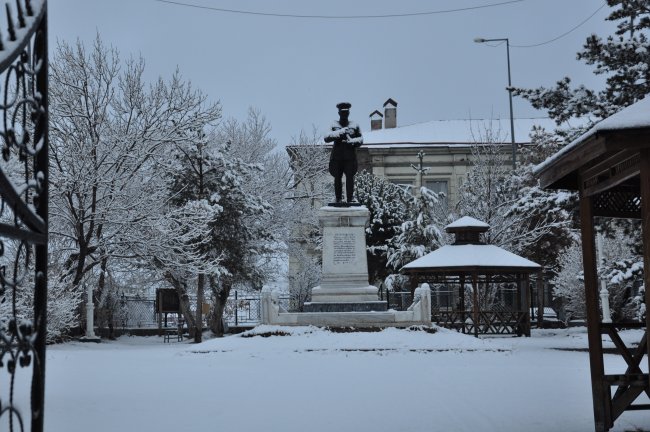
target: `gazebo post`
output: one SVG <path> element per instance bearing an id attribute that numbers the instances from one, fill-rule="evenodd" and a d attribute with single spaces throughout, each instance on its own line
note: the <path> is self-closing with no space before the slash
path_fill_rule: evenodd
<path id="1" fill-rule="evenodd" d="M 646 148 L 640 152 L 640 175 L 641 209 L 643 248 L 644 264 L 644 275 L 645 297 L 646 309 L 650 304 L 650 239 L 650 210 L 650 149 Z M 646 311 L 646 338 L 650 330 L 650 312 Z M 650 370 L 650 342 L 647 345 L 647 354 L 648 370 Z"/>
<path id="2" fill-rule="evenodd" d="M 478 276 L 476 272 L 472 272 L 473 301 L 473 312 L 474 334 L 478 339 L 479 315 L 479 306 L 478 283 Z"/>
<path id="3" fill-rule="evenodd" d="M 543 271 L 539 271 L 536 276 L 537 294 L 537 303 L 538 307 L 537 316 L 537 324 L 538 328 L 543 328 L 543 317 L 545 305 L 544 302 L 544 288 Z"/>
<path id="4" fill-rule="evenodd" d="M 612 426 L 609 410 L 610 404 L 609 389 L 605 387 L 603 353 L 601 335 L 600 316 L 597 287 L 598 287 L 593 215 L 592 206 L 592 198 L 588 196 L 580 196 L 580 219 L 582 243 L 586 308 L 587 318 L 589 353 L 595 426 L 596 432 L 605 432 Z"/>
<path id="5" fill-rule="evenodd" d="M 459 298 L 460 302 L 459 309 L 460 317 L 462 324 L 462 333 L 464 334 L 466 333 L 465 312 L 466 314 L 465 303 L 465 275 L 460 273 L 459 281 L 460 279 Z"/>
<path id="6" fill-rule="evenodd" d="M 530 337 L 531 333 L 531 321 L 530 310 L 531 306 L 530 301 L 530 285 L 529 274 L 525 273 L 523 276 L 523 289 L 524 303 L 523 307 L 524 313 L 524 332 L 526 337 Z"/>

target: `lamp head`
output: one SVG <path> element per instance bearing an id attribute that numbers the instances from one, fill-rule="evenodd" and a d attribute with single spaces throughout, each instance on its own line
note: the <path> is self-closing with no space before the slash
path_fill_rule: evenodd
<path id="1" fill-rule="evenodd" d="M 477 43 L 483 43 L 487 41 L 483 38 L 477 37 L 475 39 L 474 37 L 474 42 Z"/>

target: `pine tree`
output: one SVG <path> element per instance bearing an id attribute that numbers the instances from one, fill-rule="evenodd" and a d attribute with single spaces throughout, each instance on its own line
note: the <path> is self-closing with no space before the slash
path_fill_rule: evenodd
<path id="1" fill-rule="evenodd" d="M 396 235 L 389 241 L 388 264 L 396 273 L 403 266 L 416 259 L 421 257 L 445 244 L 445 237 L 440 228 L 445 223 L 446 207 L 444 200 L 444 194 L 438 194 L 425 187 L 421 187 L 418 195 L 412 197 L 408 217 L 399 227 Z"/>
<path id="2" fill-rule="evenodd" d="M 179 207 L 186 206 L 190 203 L 200 203 L 205 217 L 205 228 L 197 238 L 189 239 L 206 256 L 215 260 L 219 265 L 211 271 L 199 271 L 196 275 L 198 304 L 194 327 L 200 333 L 202 291 L 207 281 L 213 301 L 213 308 L 210 318 L 210 327 L 215 334 L 223 335 L 222 317 L 226 302 L 234 285 L 238 283 L 249 283 L 260 287 L 265 275 L 263 267 L 259 265 L 260 257 L 269 252 L 273 239 L 265 219 L 271 207 L 259 196 L 249 193 L 245 185 L 259 174 L 261 169 L 259 165 L 247 163 L 230 155 L 230 143 L 221 143 L 200 133 L 198 137 L 177 149 L 179 164 L 170 184 L 171 203 Z M 170 281 L 183 293 L 183 280 Z M 173 275 L 167 272 L 168 280 Z"/>
<path id="3" fill-rule="evenodd" d="M 535 108 L 547 110 L 550 117 L 559 124 L 574 117 L 586 117 L 592 122 L 605 118 L 641 99 L 650 92 L 650 43 L 647 36 L 650 25 L 650 0 L 607 0 L 608 5 L 613 9 L 606 20 L 618 22 L 616 33 L 604 39 L 596 35 L 589 36 L 576 58 L 594 67 L 594 74 L 607 76 L 605 89 L 599 90 L 588 89 L 583 85 L 571 89 L 571 80 L 568 76 L 558 81 L 553 88 L 540 87 L 536 89 L 515 88 L 514 93 L 529 101 Z"/>
<path id="4" fill-rule="evenodd" d="M 650 0 L 607 0 L 607 4 L 612 9 L 606 20 L 617 22 L 617 28 L 614 34 L 603 38 L 593 34 L 587 38 L 582 50 L 576 55 L 578 59 L 593 67 L 594 74 L 606 76 L 606 84 L 604 89 L 598 90 L 589 89 L 584 86 L 571 87 L 571 79 L 566 77 L 557 82 L 556 86 L 552 88 L 540 87 L 536 89 L 515 89 L 514 93 L 529 101 L 536 108 L 545 110 L 559 124 L 572 118 L 587 118 L 588 122 L 576 130 L 556 131 L 556 136 L 546 135 L 546 142 L 551 144 L 548 148 L 559 149 L 579 133 L 584 131 L 595 122 L 601 120 L 642 99 L 650 92 L 650 42 L 647 37 L 650 26 Z M 608 221 L 603 219 L 598 221 L 601 230 L 611 237 L 619 229 L 634 234 L 633 223 L 626 221 Z M 638 246 L 641 240 L 632 238 L 629 256 L 624 257 L 630 264 L 638 262 Z M 531 175 L 523 175 L 529 178 L 523 182 L 528 185 L 528 191 L 543 196 L 546 192 L 534 191 L 535 186 Z M 620 309 L 628 300 L 627 294 L 622 297 L 613 299 L 614 309 Z M 618 257 L 618 261 L 606 263 L 606 267 L 614 270 L 621 267 L 622 257 Z M 520 201 L 520 210 L 525 210 L 527 202 L 534 201 L 529 197 Z M 539 214 L 543 214 L 544 204 L 536 208 Z M 564 203 L 575 202 L 575 195 Z M 532 162 L 541 162 L 540 158 L 533 158 Z M 564 209 L 571 213 L 571 206 Z M 619 294 L 630 290 L 618 290 Z M 552 193 L 545 197 L 553 199 Z M 560 264 L 566 260 L 560 257 Z"/>
<path id="5" fill-rule="evenodd" d="M 403 222 L 408 219 L 412 200 L 411 194 L 399 186 L 390 182 L 386 178 L 375 176 L 365 170 L 355 176 L 355 197 L 357 201 L 367 207 L 370 212 L 370 220 L 369 225 L 366 229 L 366 237 L 367 257 L 369 277 L 371 281 L 382 281 L 391 273 L 387 267 L 388 257 L 388 241 L 398 233 Z"/>

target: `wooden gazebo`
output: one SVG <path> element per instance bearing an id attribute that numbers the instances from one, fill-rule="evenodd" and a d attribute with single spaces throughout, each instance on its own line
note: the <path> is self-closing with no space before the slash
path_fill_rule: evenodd
<path id="1" fill-rule="evenodd" d="M 642 359 L 646 356 L 646 371 L 650 365 L 650 350 L 647 338 L 650 321 L 650 314 L 646 312 L 645 322 L 635 323 L 603 323 L 600 318 L 594 227 L 594 217 L 636 218 L 642 219 L 644 266 L 645 304 L 649 305 L 650 293 L 650 96 L 602 121 L 559 152 L 537 167 L 536 171 L 544 188 L 579 190 L 585 290 L 593 404 L 596 432 L 608 431 L 620 415 L 627 410 L 650 410 L 650 404 L 638 403 L 637 399 L 644 393 L 650 397 L 648 374 L 642 372 Z M 601 335 L 608 335 L 627 364 L 625 373 L 605 374 Z M 633 349 L 625 345 L 618 334 L 618 329 L 639 327 L 645 330 L 637 347 Z"/>
<path id="2" fill-rule="evenodd" d="M 455 233 L 455 242 L 438 249 L 404 266 L 401 271 L 410 276 L 414 285 L 426 282 L 436 291 L 444 287 L 449 300 L 442 302 L 436 302 L 437 293 L 432 291 L 432 321 L 441 326 L 456 329 L 465 333 L 482 334 L 513 334 L 530 336 L 530 307 L 529 284 L 530 274 L 541 271 L 540 265 L 493 245 L 488 245 L 481 242 L 481 234 L 489 230 L 489 225 L 476 219 L 466 216 L 445 227 L 446 232 Z M 467 286 L 471 286 L 469 299 L 465 294 Z"/>

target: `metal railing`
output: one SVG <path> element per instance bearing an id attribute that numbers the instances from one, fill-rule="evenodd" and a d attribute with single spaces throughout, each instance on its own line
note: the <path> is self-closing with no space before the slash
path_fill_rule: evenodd
<path id="1" fill-rule="evenodd" d="M 147 328 L 157 328 L 159 320 L 155 307 L 155 298 L 130 298 L 120 299 L 113 317 L 114 326 L 124 329 Z M 261 319 L 261 295 L 257 293 L 248 293 L 244 294 L 234 291 L 227 301 L 224 311 L 223 319 L 230 326 L 251 326 L 259 324 Z M 280 296 L 280 303 L 285 309 L 289 310 L 290 296 Z M 167 324 L 176 322 L 180 318 L 175 314 L 169 313 Z M 195 314 L 196 300 L 190 298 L 190 310 Z M 164 315 L 160 317 L 164 327 L 165 319 Z"/>

